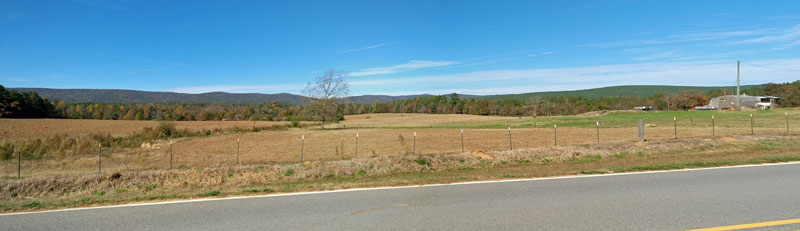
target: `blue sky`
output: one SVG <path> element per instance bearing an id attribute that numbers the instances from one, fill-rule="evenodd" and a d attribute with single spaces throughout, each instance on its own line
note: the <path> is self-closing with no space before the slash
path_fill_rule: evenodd
<path id="1" fill-rule="evenodd" d="M 300 93 L 306 82 L 330 68 L 342 69 L 350 73 L 351 94 L 446 94 L 452 92 L 481 95 L 581 89 L 614 85 L 647 84 L 714 86 L 735 84 L 736 60 L 742 60 L 742 82 L 746 84 L 794 81 L 800 78 L 800 60 L 800 1 L 371 1 L 140 1 L 53 0 L 49 1 L 0 1 L 0 84 L 9 87 L 100 88 L 197 93 L 214 91 L 274 93 Z"/>

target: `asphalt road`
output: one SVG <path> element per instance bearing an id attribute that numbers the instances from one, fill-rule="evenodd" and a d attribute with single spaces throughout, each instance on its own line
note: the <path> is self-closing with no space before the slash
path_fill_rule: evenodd
<path id="1" fill-rule="evenodd" d="M 681 230 L 800 218 L 800 163 L 763 166 L 589 177 L 401 188 L 204 201 L 21 214 L 0 216 L 0 229 L 5 230 Z M 760 228 L 754 230 L 800 230 L 800 223 Z"/>

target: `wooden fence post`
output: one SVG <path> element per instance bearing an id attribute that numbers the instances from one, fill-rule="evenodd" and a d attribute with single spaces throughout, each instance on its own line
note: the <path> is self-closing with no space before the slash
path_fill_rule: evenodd
<path id="1" fill-rule="evenodd" d="M 785 112 L 786 128 L 786 132 L 788 133 L 790 132 L 789 127 L 789 123 L 788 112 Z"/>
<path id="2" fill-rule="evenodd" d="M 461 132 L 461 151 L 463 154 L 464 150 L 464 131 L 462 127 Z"/>
<path id="3" fill-rule="evenodd" d="M 715 137 L 715 117 L 713 114 L 711 118 L 712 120 L 712 137 Z"/>
<path id="4" fill-rule="evenodd" d="M 638 140 L 639 142 L 643 142 L 644 140 L 644 124 L 642 119 L 638 120 Z"/>
<path id="5" fill-rule="evenodd" d="M 415 155 L 416 153 L 416 140 L 417 134 L 415 131 L 413 134 L 413 143 L 412 150 Z"/>

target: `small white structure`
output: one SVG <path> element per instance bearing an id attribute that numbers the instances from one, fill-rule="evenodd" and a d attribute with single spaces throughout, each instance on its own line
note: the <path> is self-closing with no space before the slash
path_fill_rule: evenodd
<path id="1" fill-rule="evenodd" d="M 744 94 L 740 96 L 734 95 L 726 95 L 715 97 L 710 100 L 708 105 L 695 107 L 695 110 L 735 110 L 738 102 L 739 109 L 748 109 L 752 108 L 765 109 L 769 109 L 773 108 L 777 106 L 777 101 L 781 98 L 773 96 L 748 96 Z"/>

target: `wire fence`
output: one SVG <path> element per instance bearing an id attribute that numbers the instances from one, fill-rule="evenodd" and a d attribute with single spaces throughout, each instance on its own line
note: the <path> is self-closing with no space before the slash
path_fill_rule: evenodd
<path id="1" fill-rule="evenodd" d="M 318 130 L 308 129 L 220 135 L 211 137 L 164 141 L 153 144 L 147 144 L 140 148 L 120 150 L 106 150 L 99 146 L 96 153 L 66 156 L 49 156 L 43 159 L 27 160 L 21 157 L 18 151 L 12 159 L 3 162 L 2 177 L 8 180 L 28 177 L 101 174 L 135 171 L 219 167 L 242 165 L 260 165 L 282 163 L 295 163 L 303 161 L 329 161 L 386 156 L 449 154 L 462 152 L 521 149 L 539 147 L 582 145 L 612 142 L 636 142 L 638 135 L 637 120 L 628 120 L 629 126 L 621 126 L 619 121 L 613 123 L 615 127 L 604 127 L 606 121 L 599 120 L 580 127 L 538 123 L 534 126 L 528 122 L 513 124 L 509 122 L 505 129 L 463 128 L 409 128 L 383 129 L 371 128 Z M 644 119 L 644 140 L 658 140 L 719 137 L 735 135 L 773 135 L 796 133 L 800 124 L 788 115 L 780 118 L 774 116 L 768 118 L 755 116 L 749 116 L 697 118 Z M 466 122 L 463 127 L 470 127 Z"/>

